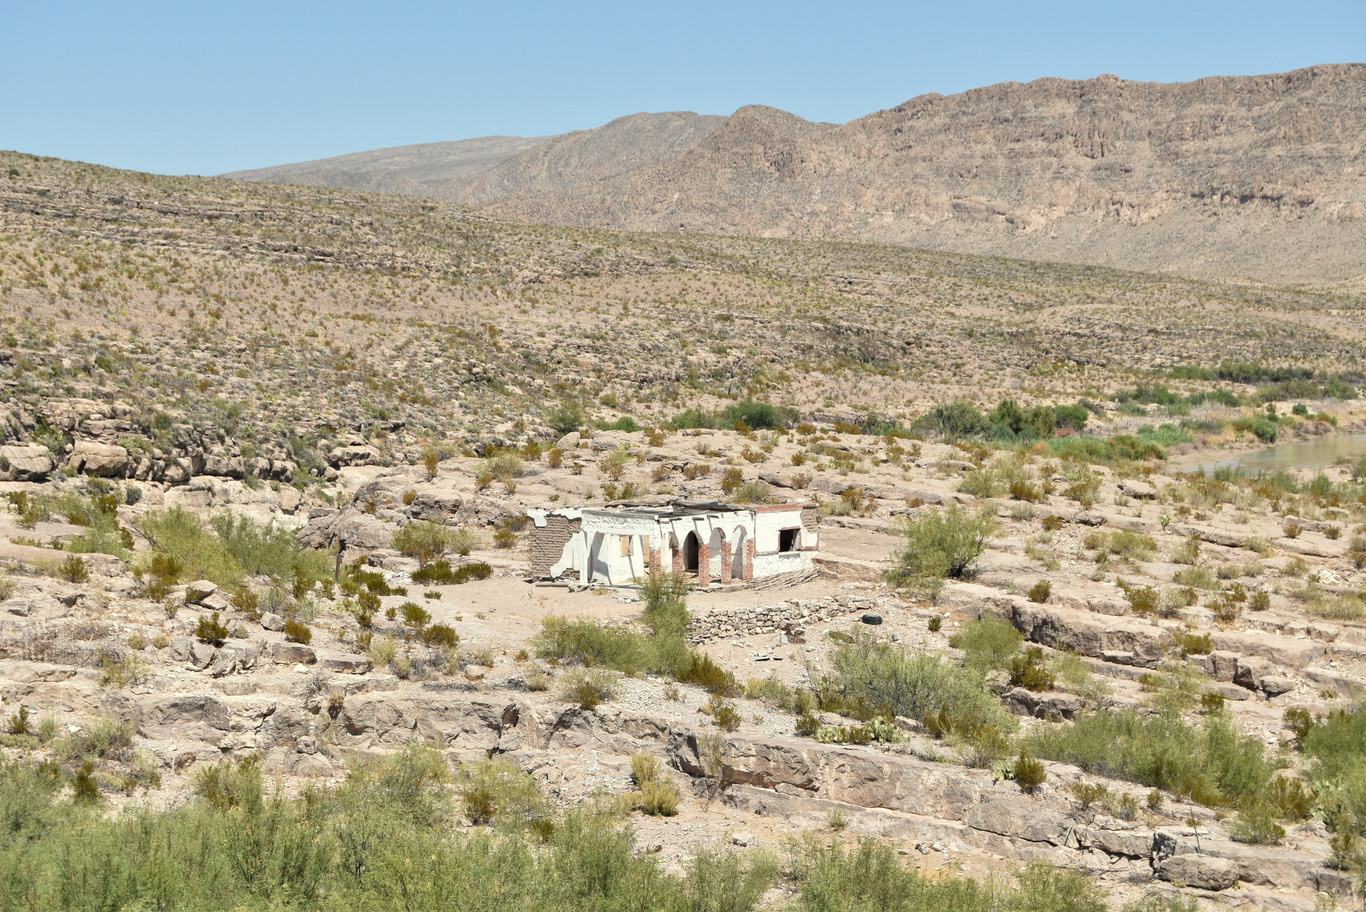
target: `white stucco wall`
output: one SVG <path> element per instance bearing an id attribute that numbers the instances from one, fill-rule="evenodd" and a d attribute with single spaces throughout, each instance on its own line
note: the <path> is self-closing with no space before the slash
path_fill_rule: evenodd
<path id="1" fill-rule="evenodd" d="M 527 513 L 537 526 L 544 528 L 549 512 L 580 520 L 580 531 L 565 545 L 562 556 L 552 568 L 552 576 L 576 570 L 583 584 L 627 585 L 648 573 L 649 550 L 657 549 L 661 563 L 667 569 L 671 567 L 671 545 L 684 550 L 688 534 L 695 534 L 699 545 L 709 548 L 707 575 L 713 583 L 723 577 L 722 540 L 730 544 L 732 577 L 741 578 L 749 540 L 755 541 L 754 574 L 756 578 L 811 567 L 811 551 L 817 546 L 817 534 L 802 527 L 800 507 L 787 510 L 740 510 L 677 516 L 588 508 L 566 508 L 557 511 L 531 510 Z M 778 553 L 780 530 L 797 529 L 797 551 Z M 623 554 L 622 539 L 629 545 Z"/>

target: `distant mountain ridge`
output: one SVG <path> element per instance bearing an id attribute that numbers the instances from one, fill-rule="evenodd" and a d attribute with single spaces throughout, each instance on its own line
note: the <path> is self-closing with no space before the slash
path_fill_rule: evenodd
<path id="1" fill-rule="evenodd" d="M 1366 275 L 1366 65 L 1339 63 L 1268 76 L 1210 78 L 1175 84 L 1133 82 L 1107 75 L 1088 80 L 1039 79 L 1028 84 L 1004 83 L 949 96 L 925 95 L 845 124 L 812 123 L 773 108 L 745 107 L 726 117 L 679 113 L 630 115 L 596 129 L 537 139 L 500 137 L 406 147 L 230 175 L 241 179 L 291 182 L 422 196 L 475 206 L 517 220 L 627 229 L 882 241 L 927 248 L 1220 277 L 1246 277 L 1277 281 L 1344 281 Z"/>

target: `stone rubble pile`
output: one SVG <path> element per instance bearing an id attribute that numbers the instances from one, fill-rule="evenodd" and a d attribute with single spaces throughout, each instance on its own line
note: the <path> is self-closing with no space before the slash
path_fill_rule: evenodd
<path id="1" fill-rule="evenodd" d="M 784 632 L 800 631 L 809 624 L 857 613 L 884 609 L 892 601 L 886 598 L 842 593 L 815 599 L 792 599 L 776 604 L 717 609 L 694 617 L 689 626 L 689 640 L 695 644 L 704 644 L 716 639 Z"/>

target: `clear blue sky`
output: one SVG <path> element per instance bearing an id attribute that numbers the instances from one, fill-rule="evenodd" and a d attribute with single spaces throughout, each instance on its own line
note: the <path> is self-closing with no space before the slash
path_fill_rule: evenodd
<path id="1" fill-rule="evenodd" d="M 947 94 L 997 82 L 1052 76 L 1083 79 L 1110 72 L 1134 80 L 1181 81 L 1207 76 L 1275 73 L 1315 64 L 1366 61 L 1366 0 L 1061 2 L 809 3 L 692 2 L 679 4 L 538 2 L 424 3 L 289 2 L 181 3 L 30 0 L 6 5 L 0 23 L 0 147 L 152 172 L 211 174 L 383 147 L 497 134 L 537 136 L 593 127 L 634 112 L 680 110 L 727 114 L 745 104 L 770 104 L 812 120 L 844 122 L 931 91 Z"/>

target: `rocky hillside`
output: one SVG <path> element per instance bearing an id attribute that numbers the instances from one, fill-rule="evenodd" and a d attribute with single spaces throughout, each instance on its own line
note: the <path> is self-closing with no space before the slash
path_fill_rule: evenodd
<path id="1" fill-rule="evenodd" d="M 502 216 L 537 222 L 643 230 L 875 240 L 928 248 L 1211 276 L 1245 276 L 1277 281 L 1345 280 L 1362 274 L 1357 252 L 1366 245 L 1366 154 L 1358 139 L 1366 130 L 1366 65 L 1336 65 L 1266 76 L 1210 78 L 1183 84 L 1138 83 L 1107 75 L 1084 81 L 1053 79 L 995 85 L 952 96 L 927 95 L 842 125 L 813 124 L 782 111 L 748 106 L 723 120 L 692 115 L 636 115 L 594 130 L 549 139 L 481 172 L 471 170 L 449 180 L 401 185 L 402 169 L 371 171 L 365 182 L 301 167 L 240 173 L 237 177 L 392 190 L 487 207 Z"/>

